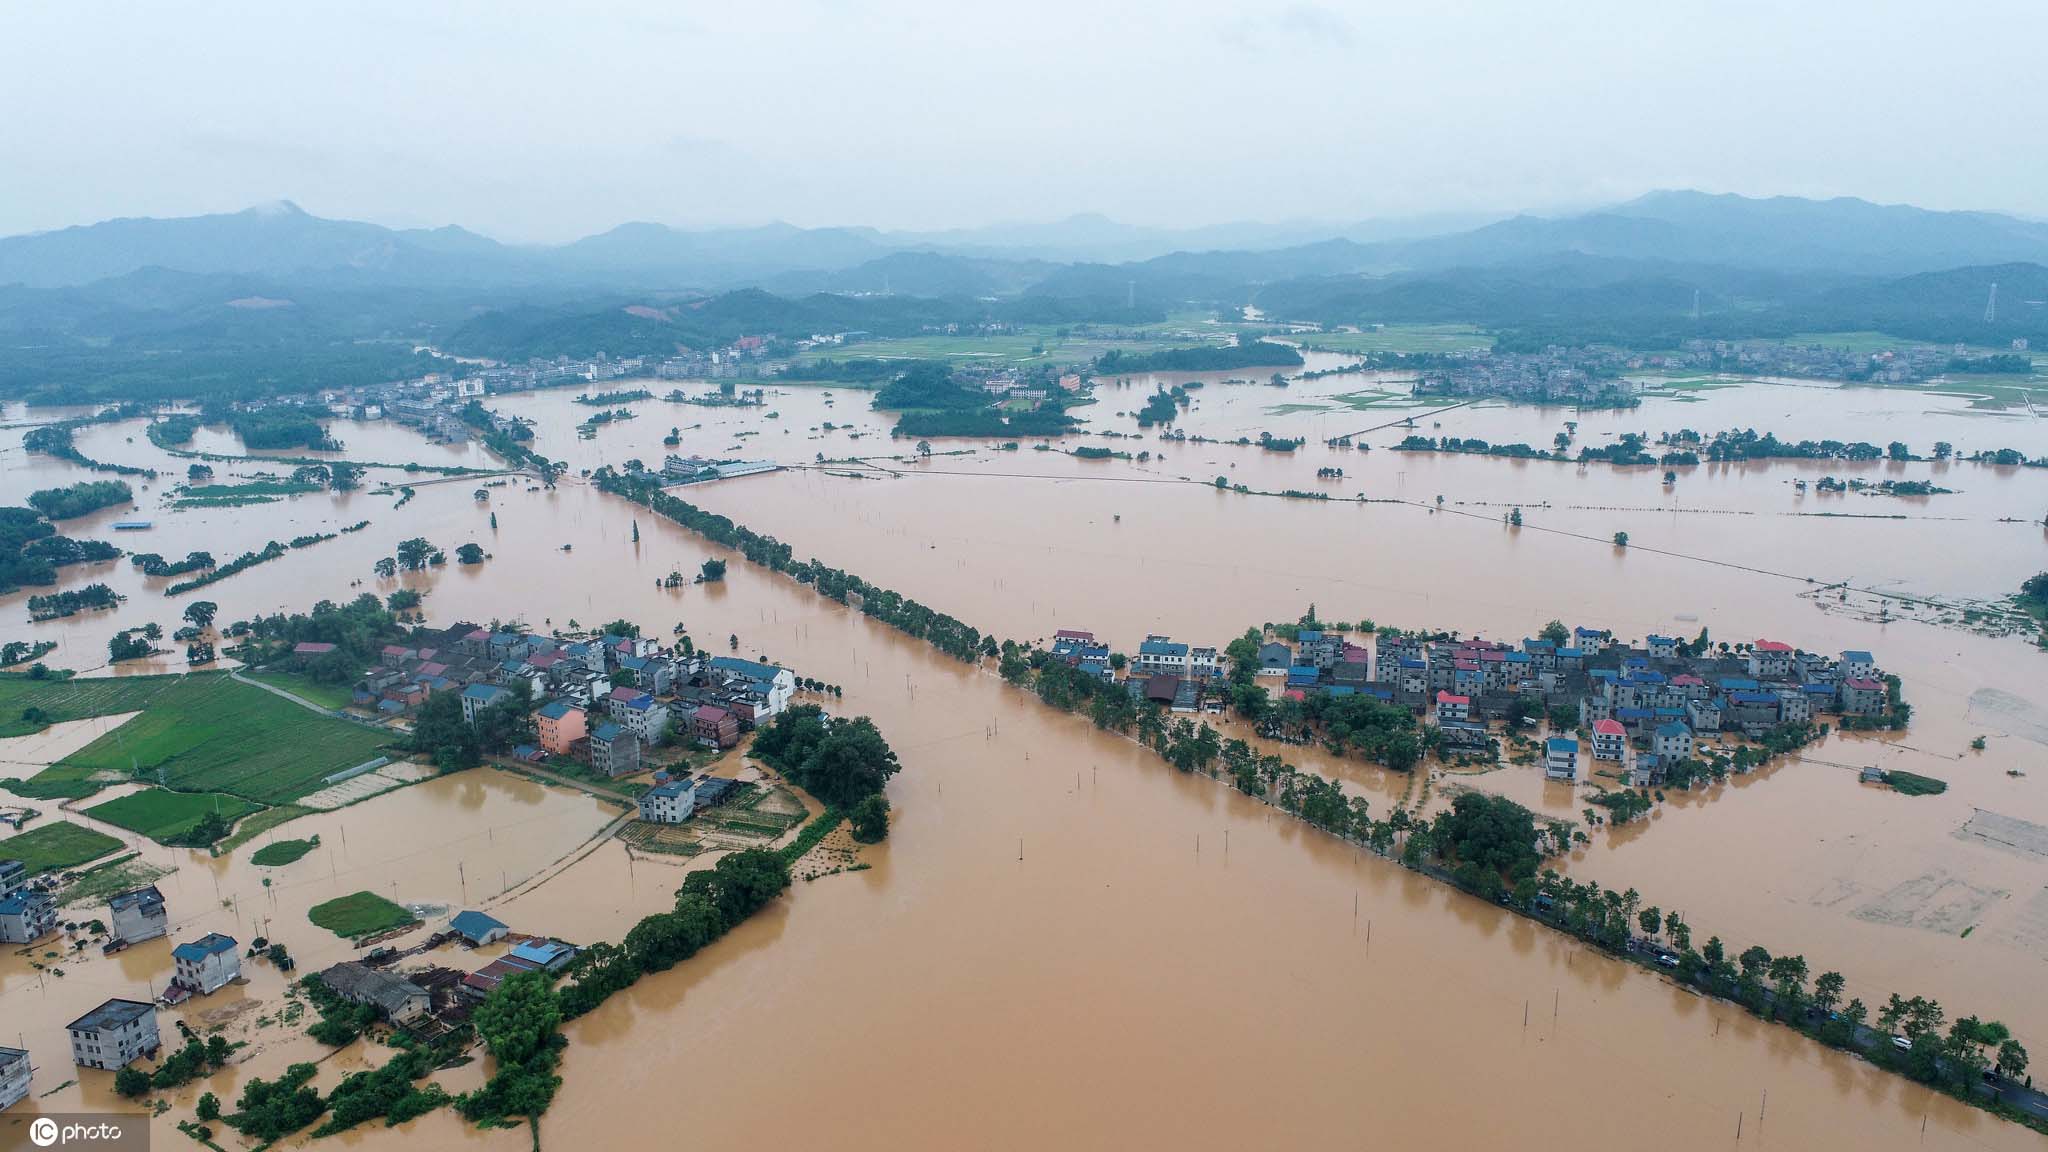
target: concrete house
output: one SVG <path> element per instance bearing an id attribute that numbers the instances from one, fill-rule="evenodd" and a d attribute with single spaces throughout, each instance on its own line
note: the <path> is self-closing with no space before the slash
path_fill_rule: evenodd
<path id="1" fill-rule="evenodd" d="M 1142 642 L 1132 664 L 1137 674 L 1149 676 L 1163 674 L 1178 676 L 1185 673 L 1188 667 L 1189 645 L 1182 643 L 1175 643 L 1165 636 L 1150 635 Z"/>
<path id="2" fill-rule="evenodd" d="M 15 944 L 32 943 L 56 929 L 58 922 L 57 908 L 53 899 L 45 893 L 30 891 L 22 891 L 0 899 L 0 943 Z"/>
<path id="3" fill-rule="evenodd" d="M 175 968 L 174 983 L 199 995 L 211 994 L 240 976 L 240 956 L 236 939 L 219 933 L 210 933 L 198 940 L 177 945 L 172 952 Z"/>
<path id="4" fill-rule="evenodd" d="M 24 1049 L 0 1047 L 0 1112 L 23 1099 L 28 1095 L 32 1072 L 28 1054 Z"/>
<path id="5" fill-rule="evenodd" d="M 167 912 L 163 895 L 152 885 L 115 895 L 109 901 L 111 938 L 123 946 L 131 945 L 166 935 L 168 930 Z"/>
<path id="6" fill-rule="evenodd" d="M 723 749 L 735 746 L 740 736 L 738 719 L 730 710 L 710 704 L 703 704 L 691 712 L 692 735 L 701 744 L 715 748 Z"/>
<path id="7" fill-rule="evenodd" d="M 616 698 L 616 689 L 610 710 L 614 720 L 647 744 L 658 743 L 669 726 L 668 707 L 643 690 L 624 700 Z"/>
<path id="8" fill-rule="evenodd" d="M 599 724 L 592 732 L 587 742 L 589 760 L 594 769 L 614 778 L 631 774 L 641 769 L 641 751 L 639 738 L 618 724 L 607 722 Z"/>
<path id="9" fill-rule="evenodd" d="M 1645 638 L 1646 649 L 1651 659 L 1672 659 L 1676 657 L 1678 640 L 1674 637 L 1650 635 Z"/>
<path id="10" fill-rule="evenodd" d="M 1859 650 L 1845 650 L 1840 655 L 1841 678 L 1846 679 L 1875 679 L 1877 675 L 1877 666 L 1871 652 Z"/>
<path id="11" fill-rule="evenodd" d="M 1569 782 L 1577 781 L 1579 744 L 1576 739 L 1568 737 L 1551 737 L 1545 743 L 1545 774 L 1548 779 Z"/>
<path id="12" fill-rule="evenodd" d="M 465 721 L 473 725 L 482 711 L 498 701 L 511 698 L 511 694 L 507 689 L 493 685 L 481 684 L 470 684 L 461 691 L 461 700 Z"/>
<path id="13" fill-rule="evenodd" d="M 1463 722 L 1469 720 L 1471 702 L 1469 697 L 1448 692 L 1438 692 L 1435 701 L 1436 718 L 1439 724 L 1450 722 Z"/>
<path id="14" fill-rule="evenodd" d="M 790 670 L 777 666 L 728 656 L 712 657 L 708 663 L 710 671 L 741 677 L 763 698 L 755 710 L 754 720 L 758 722 L 779 714 L 788 707 L 795 690 L 795 676 Z"/>
<path id="15" fill-rule="evenodd" d="M 82 1067 L 112 1070 L 124 1067 L 140 1057 L 154 1054 L 160 1046 L 156 1009 L 152 1004 L 117 998 L 110 999 L 67 1025 L 75 1065 Z"/>
<path id="16" fill-rule="evenodd" d="M 1754 679 L 1784 678 L 1790 674 L 1793 651 L 1790 645 L 1770 640 L 1759 640 L 1753 646 L 1748 659 L 1749 674 Z"/>
<path id="17" fill-rule="evenodd" d="M 687 821 L 694 812 L 696 804 L 696 786 L 694 780 L 682 779 L 662 784 L 642 794 L 639 800 L 639 819 L 655 823 L 675 824 Z"/>
<path id="18" fill-rule="evenodd" d="M 424 1016 L 431 1010 L 431 997 L 425 989 L 400 976 L 354 962 L 341 962 L 322 971 L 318 977 L 335 994 L 352 1003 L 374 1005 L 383 1017 L 395 1024 L 408 1024 Z"/>
<path id="19" fill-rule="evenodd" d="M 1255 676 L 1264 677 L 1285 678 L 1293 662 L 1293 653 L 1286 645 L 1275 642 L 1268 642 L 1260 646 L 1258 653 L 1258 666 Z"/>
<path id="20" fill-rule="evenodd" d="M 1843 681 L 1840 690 L 1841 708 L 1844 714 L 1858 716 L 1873 716 L 1881 714 L 1884 708 L 1887 694 L 1885 685 L 1877 680 L 1868 678 L 1851 678 Z"/>
<path id="21" fill-rule="evenodd" d="M 0 898 L 12 896 L 26 886 L 28 878 L 25 865 L 18 859 L 0 859 Z"/>
<path id="22" fill-rule="evenodd" d="M 1672 722 L 1657 726 L 1652 735 L 1652 750 L 1660 763 L 1680 763 L 1692 757 L 1694 745 L 1693 732 L 1683 724 Z"/>
<path id="23" fill-rule="evenodd" d="M 1592 755 L 1596 760 L 1621 761 L 1625 756 L 1627 744 L 1627 733 L 1622 724 L 1614 719 L 1601 719 L 1593 724 Z"/>
<path id="24" fill-rule="evenodd" d="M 550 754 L 566 756 L 571 754 L 573 746 L 587 735 L 586 712 L 566 700 L 554 700 L 538 709 L 536 722 L 538 739 L 541 747 Z"/>

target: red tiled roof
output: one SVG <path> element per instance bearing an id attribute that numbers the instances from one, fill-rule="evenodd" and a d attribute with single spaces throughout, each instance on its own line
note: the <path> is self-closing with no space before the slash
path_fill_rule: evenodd
<path id="1" fill-rule="evenodd" d="M 1625 735 L 1626 730 L 1622 724 L 1612 719 L 1603 719 L 1596 722 L 1593 731 L 1599 735 Z"/>
<path id="2" fill-rule="evenodd" d="M 1468 696 L 1455 694 L 1445 691 L 1439 691 L 1436 698 L 1438 704 L 1465 704 L 1469 705 L 1470 701 Z"/>
<path id="3" fill-rule="evenodd" d="M 1788 653 L 1792 650 L 1790 645 L 1780 642 L 1765 640 L 1759 640 L 1754 646 L 1757 651 L 1776 653 Z"/>

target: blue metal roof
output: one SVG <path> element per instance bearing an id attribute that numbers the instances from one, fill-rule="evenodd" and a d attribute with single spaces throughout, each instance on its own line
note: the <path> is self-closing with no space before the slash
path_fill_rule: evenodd
<path id="1" fill-rule="evenodd" d="M 778 666 L 727 656 L 712 657 L 709 663 L 712 669 L 735 672 L 760 680 L 772 680 L 784 670 Z"/>
<path id="2" fill-rule="evenodd" d="M 1579 751 L 1578 742 L 1574 739 L 1566 737 L 1551 737 L 1546 740 L 1546 750 L 1550 752 L 1567 752 L 1575 754 Z"/>
<path id="3" fill-rule="evenodd" d="M 471 684 L 463 689 L 462 698 L 469 699 L 487 703 L 494 701 L 500 696 L 506 694 L 506 689 L 497 686 L 482 684 Z"/>
<path id="4" fill-rule="evenodd" d="M 1141 643 L 1139 651 L 1141 655 L 1152 655 L 1185 656 L 1188 651 L 1188 644 L 1166 641 L 1155 641 L 1149 640 Z"/>
<path id="5" fill-rule="evenodd" d="M 1842 660 L 1847 661 L 1867 663 L 1874 663 L 1874 658 L 1870 652 L 1858 650 L 1846 650 L 1841 653 Z"/>
<path id="6" fill-rule="evenodd" d="M 1659 726 L 1655 731 L 1655 736 L 1671 738 L 1689 736 L 1691 731 L 1683 724 L 1672 722 Z"/>
<path id="7" fill-rule="evenodd" d="M 543 706 L 539 711 L 540 716 L 551 719 L 561 719 L 571 712 L 577 710 L 575 705 L 565 700 L 555 700 Z"/>
<path id="8" fill-rule="evenodd" d="M 504 923 L 482 912 L 473 910 L 465 910 L 454 917 L 449 924 L 451 929 L 469 939 L 476 940 L 493 931 L 510 929 Z"/>
<path id="9" fill-rule="evenodd" d="M 224 952 L 233 952 L 238 944 L 233 938 L 217 933 L 210 933 L 198 940 L 184 943 L 177 946 L 172 950 L 173 960 L 201 961 L 212 955 Z"/>
<path id="10" fill-rule="evenodd" d="M 608 742 L 618 739 L 625 734 L 625 729 L 614 723 L 606 722 L 600 724 L 592 733 L 592 738 L 601 741 Z"/>

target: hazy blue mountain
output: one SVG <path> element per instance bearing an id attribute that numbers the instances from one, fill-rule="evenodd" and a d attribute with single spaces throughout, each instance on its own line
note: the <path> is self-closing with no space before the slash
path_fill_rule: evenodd
<path id="1" fill-rule="evenodd" d="M 1789 197 L 1758 198 L 1676 191 L 1653 193 L 1614 208 L 1561 218 L 1516 217 L 1464 233 L 1377 246 L 1374 254 L 1387 263 L 1416 268 L 1517 263 L 1575 254 L 1619 259 L 1731 264 L 1750 268 L 1894 274 L 2017 261 L 2048 261 L 2048 225 L 1994 213 L 1937 211 L 1841 198 L 1822 201 Z"/>

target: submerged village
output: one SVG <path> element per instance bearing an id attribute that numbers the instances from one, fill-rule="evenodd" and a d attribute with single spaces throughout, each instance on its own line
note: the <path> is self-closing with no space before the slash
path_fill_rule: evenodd
<path id="1" fill-rule="evenodd" d="M 529 600 L 495 603 L 514 617 L 479 623 L 459 591 L 436 586 L 430 627 L 418 591 L 383 583 L 391 595 L 214 625 L 214 604 L 171 638 L 192 643 L 186 681 L 246 694 L 236 704 L 312 714 L 349 737 L 284 783 L 188 772 L 174 753 L 144 769 L 110 726 L 83 772 L 61 762 L 3 787 L 25 838 L 0 841 L 0 937 L 65 1011 L 71 1078 L 50 1089 L 52 1051 L 0 1046 L 0 1110 L 81 1084 L 163 1114 L 200 1145 L 331 1135 L 374 1119 L 397 1124 L 443 1108 L 485 1128 L 538 1121 L 562 1083 L 563 1023 L 708 946 L 797 882 L 871 869 L 870 845 L 888 837 L 894 753 L 868 718 L 839 715 L 842 691 L 733 634 L 644 633 L 636 621 L 532 627 Z M 645 374 L 720 380 L 722 388 L 668 402 L 750 409 L 765 403 L 733 382 L 758 380 L 766 347 L 742 341 L 706 363 L 543 363 L 323 395 L 331 418 L 394 424 L 444 446 L 479 439 L 503 471 L 450 467 L 440 482 L 497 536 L 497 508 L 577 490 L 673 525 L 957 661 L 1004 693 L 1080 715 L 1191 776 L 1206 776 L 1361 850 L 1839 1050 L 2016 1118 L 2048 1125 L 2048 1099 L 2030 1088 L 2024 1045 L 1997 1021 L 1944 1029 L 1941 1007 L 1919 995 L 1866 1004 L 1805 956 L 1736 950 L 1634 888 L 1572 874 L 1602 828 L 1647 830 L 1672 796 L 1700 797 L 1841 731 L 1906 732 L 1913 716 L 1900 681 L 1873 652 L 1653 633 L 1638 638 L 1556 619 L 1510 642 L 1452 631 L 1301 618 L 1236 630 L 1219 620 L 1196 640 L 1065 627 L 1024 643 L 1002 640 L 678 498 L 698 485 L 775 484 L 803 466 L 738 456 L 750 428 L 720 447 L 672 429 L 661 452 L 581 471 L 535 453 L 536 421 L 484 408 L 483 395 Z M 203 892 L 203 878 L 152 866 L 100 825 L 216 862 L 261 839 L 249 862 L 266 870 L 334 860 L 336 827 L 298 839 L 290 823 L 483 767 L 601 805 L 589 834 L 528 876 L 474 877 L 452 860 L 456 900 L 364 886 L 277 921 Z M 560 864 L 618 851 L 629 884 L 650 864 L 676 874 L 673 905 L 619 926 L 615 943 L 525 902 Z M 1612 365 L 1521 356 L 1427 360 L 1415 396 L 1520 395 L 1569 383 L 1582 404 L 1629 401 L 1642 388 Z M 1052 412 L 1092 382 L 981 369 L 961 374 L 974 405 Z M 55 681 L 24 645 L 6 686 L 34 694 L 99 682 L 149 716 L 148 676 Z M 1846 787 L 1933 796 L 1947 783 L 1915 771 L 1818 762 Z M 372 570 L 381 582 L 440 567 L 447 558 L 420 536 Z M 131 712 L 128 702 L 21 710 L 22 730 Z M 727 557 L 654 580 L 663 595 L 725 588 Z M 651 393 L 577 396 L 599 414 L 575 433 L 589 439 Z M 215 1073 L 247 1061 L 236 1101 L 194 1092 Z M 149 991 L 110 996 L 85 974 L 104 963 Z M 590 621 L 635 609 L 586 578 Z M 454 549 L 458 572 L 509 564 L 471 542 Z M 74 852 L 7 854 L 79 832 L 100 838 Z M 163 420 L 142 426 L 159 449 L 182 443 Z M 274 716 L 237 731 L 243 741 L 272 742 Z M 152 654 L 124 631 L 116 661 Z"/>

